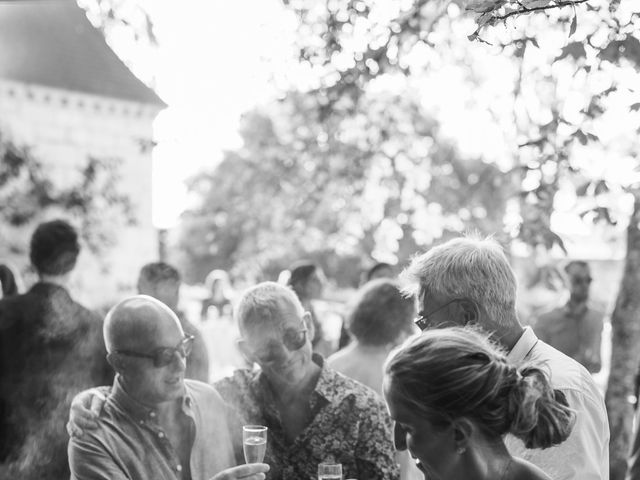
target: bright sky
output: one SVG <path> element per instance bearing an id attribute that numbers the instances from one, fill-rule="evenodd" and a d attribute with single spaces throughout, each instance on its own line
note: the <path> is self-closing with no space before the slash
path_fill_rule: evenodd
<path id="1" fill-rule="evenodd" d="M 109 37 L 109 42 L 140 78 L 146 81 L 154 79 L 156 91 L 169 106 L 157 118 L 154 129 L 157 146 L 154 150 L 154 224 L 159 227 L 171 227 L 188 204 L 184 181 L 200 170 L 213 167 L 220 161 L 224 150 L 239 147 L 240 141 L 237 131 L 242 113 L 274 97 L 296 71 L 294 44 L 295 17 L 283 8 L 281 0 L 182 0 L 178 2 L 147 2 L 147 8 L 153 20 L 159 45 L 154 51 L 133 47 L 127 36 L 114 31 Z"/>

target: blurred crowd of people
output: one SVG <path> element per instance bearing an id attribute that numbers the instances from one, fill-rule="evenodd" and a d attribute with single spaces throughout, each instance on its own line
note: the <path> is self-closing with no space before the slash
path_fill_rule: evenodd
<path id="1" fill-rule="evenodd" d="M 62 219 L 40 224 L 31 237 L 30 260 L 39 280 L 25 292 L 15 269 L 0 264 L 0 339 L 0 477 L 32 479 L 165 479 L 288 479 L 315 478 L 318 464 L 329 458 L 343 466 L 344 478 L 368 479 L 461 478 L 494 479 L 609 479 L 609 428 L 603 398 L 590 374 L 601 370 L 601 339 L 605 314 L 589 304 L 590 268 L 585 261 L 571 261 L 564 267 L 570 294 L 566 304 L 546 312 L 525 328 L 516 315 L 516 277 L 501 247 L 494 240 L 469 237 L 456 238 L 416 256 L 400 275 L 397 266 L 378 262 L 362 274 L 362 284 L 349 304 L 338 336 L 330 338 L 319 304 L 328 281 L 320 264 L 297 261 L 275 281 L 262 282 L 236 294 L 226 271 L 214 270 L 204 280 L 207 296 L 201 302 L 199 319 L 189 319 L 180 307 L 181 274 L 165 261 L 143 265 L 137 279 L 137 294 L 121 299 L 103 318 L 73 300 L 68 284 L 81 249 L 76 230 Z M 212 383 L 211 353 L 201 327 L 224 319 L 234 323 L 238 333 L 235 345 L 244 362 L 232 374 Z M 264 462 L 244 464 L 241 431 L 244 424 L 269 427 Z M 636 451 L 631 455 L 629 480 L 636 470 Z"/>

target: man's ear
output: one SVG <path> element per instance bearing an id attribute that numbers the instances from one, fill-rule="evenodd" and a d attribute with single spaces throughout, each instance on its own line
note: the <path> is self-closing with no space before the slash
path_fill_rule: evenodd
<path id="1" fill-rule="evenodd" d="M 122 356 L 116 353 L 108 353 L 106 357 L 107 360 L 116 373 L 123 375 L 126 370 L 126 363 Z"/>
<path id="2" fill-rule="evenodd" d="M 475 428 L 474 424 L 466 418 L 462 417 L 455 420 L 452 425 L 453 431 L 453 439 L 456 451 L 459 454 L 463 454 L 467 449 L 470 443 L 471 438 L 474 432 Z"/>
<path id="3" fill-rule="evenodd" d="M 475 302 L 468 300 L 464 299 L 457 303 L 461 310 L 460 314 L 461 314 L 464 321 L 464 325 L 472 323 L 478 323 L 479 319 L 479 311 L 477 306 Z"/>
<path id="4" fill-rule="evenodd" d="M 308 332 L 308 336 L 309 340 L 313 339 L 315 335 L 315 327 L 311 313 L 309 311 L 305 311 L 302 318 L 305 326 Z"/>

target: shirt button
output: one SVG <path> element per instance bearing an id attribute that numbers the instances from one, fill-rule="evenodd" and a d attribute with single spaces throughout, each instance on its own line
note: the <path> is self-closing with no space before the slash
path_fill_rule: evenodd
<path id="1" fill-rule="evenodd" d="M 159 432 L 158 435 L 159 438 L 164 438 L 164 436 L 165 436 L 163 432 Z"/>
<path id="2" fill-rule="evenodd" d="M 139 423 L 140 425 L 144 425 L 144 421 L 142 420 L 140 420 Z"/>
<path id="3" fill-rule="evenodd" d="M 177 465 L 176 469 L 179 473 L 180 472 L 182 471 L 182 467 L 181 465 Z"/>
<path id="4" fill-rule="evenodd" d="M 151 418 L 155 418 L 156 417 L 156 413 L 155 412 L 151 412 L 150 415 Z"/>

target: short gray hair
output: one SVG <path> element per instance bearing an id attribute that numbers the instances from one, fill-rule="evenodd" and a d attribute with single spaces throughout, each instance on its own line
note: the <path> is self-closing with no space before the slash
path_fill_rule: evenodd
<path id="1" fill-rule="evenodd" d="M 293 307 L 301 316 L 304 312 L 304 308 L 294 291 L 290 288 L 274 282 L 262 282 L 246 290 L 242 295 L 235 309 L 235 318 L 241 331 L 249 327 L 258 325 L 271 321 L 276 321 L 286 307 Z"/>
<path id="2" fill-rule="evenodd" d="M 491 237 L 468 236 L 454 239 L 433 248 L 421 255 L 414 258 L 409 266 L 402 274 L 402 279 L 413 284 L 403 291 L 409 294 L 416 294 L 423 289 L 433 295 L 450 299 L 457 298 L 464 298 L 472 301 L 489 315 L 488 322 L 507 327 L 515 318 L 515 308 L 517 292 L 517 280 L 502 247 Z"/>

